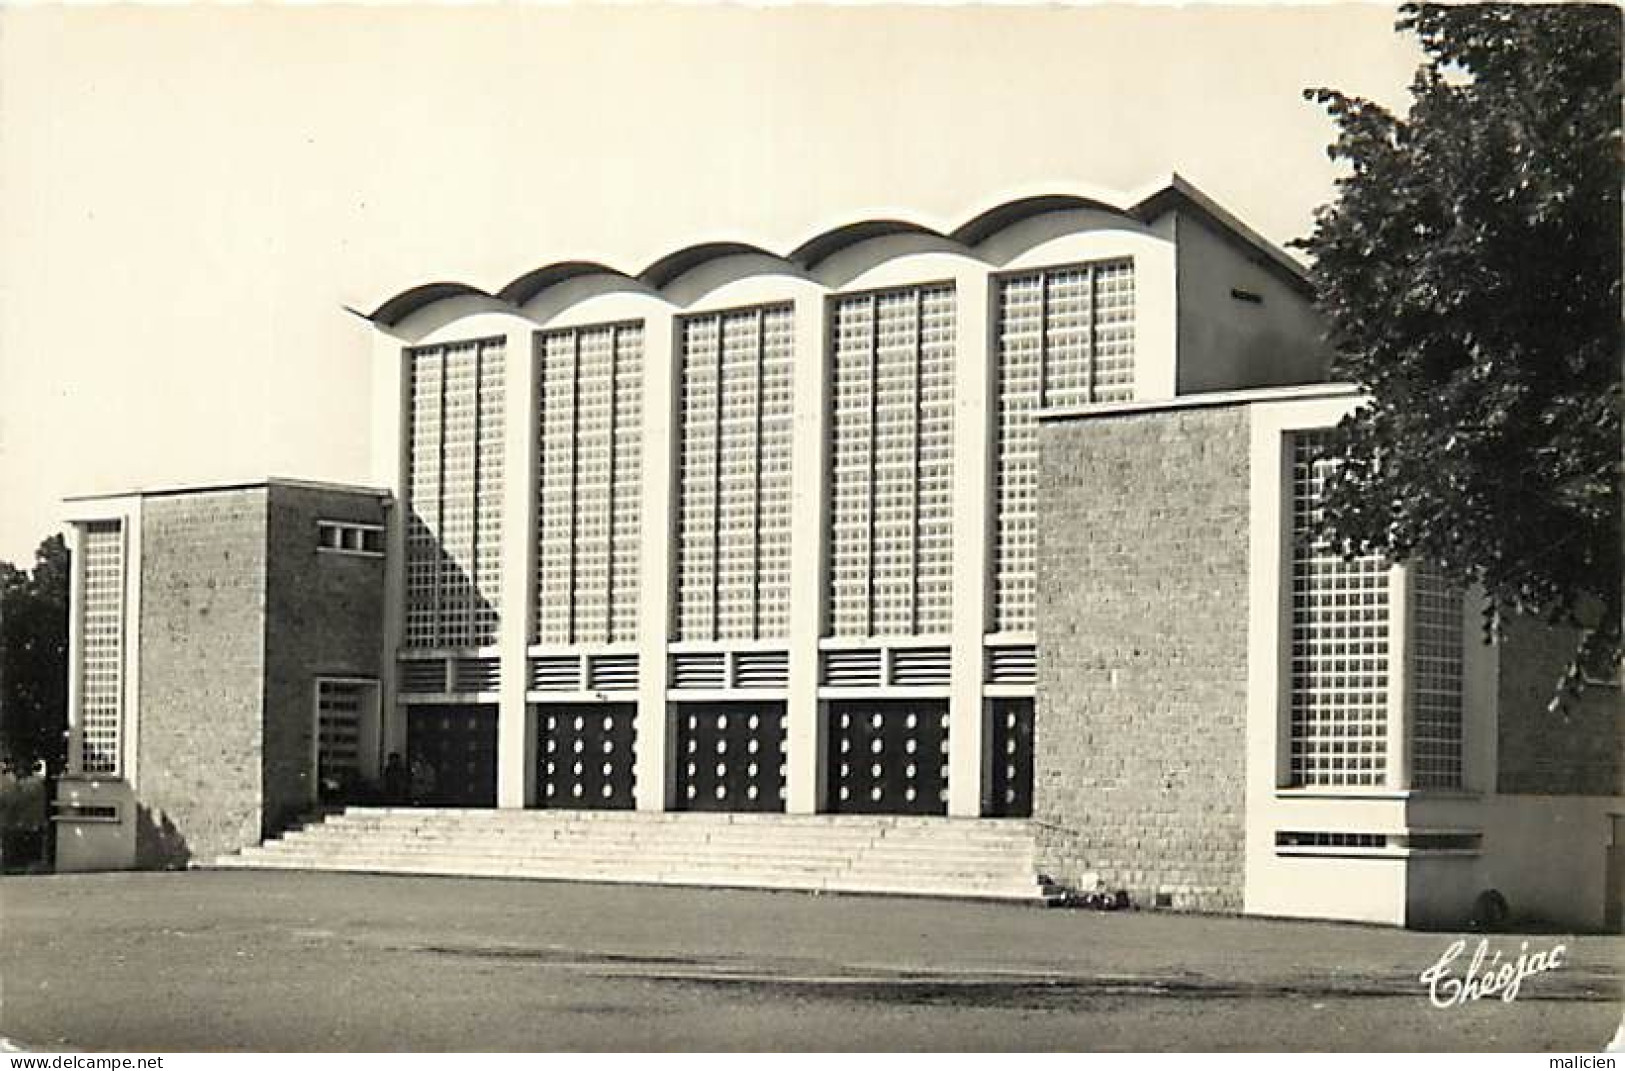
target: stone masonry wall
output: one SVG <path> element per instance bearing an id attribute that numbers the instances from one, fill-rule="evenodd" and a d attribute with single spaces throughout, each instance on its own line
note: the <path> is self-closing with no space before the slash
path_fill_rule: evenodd
<path id="1" fill-rule="evenodd" d="M 266 492 L 263 487 L 147 497 L 143 504 L 139 653 L 140 681 L 137 857 L 139 866 L 178 866 L 259 841 L 261 826 L 261 719 L 264 652 Z"/>
<path id="2" fill-rule="evenodd" d="M 1242 907 L 1248 590 L 1249 416 L 1244 406 L 1117 414 L 1046 423 L 1040 433 L 1038 620 L 1039 659 L 1035 735 L 1034 816 L 1040 827 L 1040 870 L 1066 886 L 1092 888 L 1094 877 L 1129 891 L 1137 905 L 1238 912 Z"/>
<path id="3" fill-rule="evenodd" d="M 379 678 L 383 638 L 385 559 L 318 550 L 317 520 L 383 524 L 384 503 L 378 494 L 272 483 L 270 490 L 264 777 L 266 833 L 275 833 L 311 806 L 314 799 L 315 680 L 319 677 Z"/>
<path id="4" fill-rule="evenodd" d="M 1501 793 L 1606 796 L 1625 795 L 1625 727 L 1619 686 L 1589 685 L 1579 703 L 1557 712 L 1547 709 L 1554 687 L 1575 649 L 1578 636 L 1574 630 L 1551 628 L 1529 618 L 1511 621 L 1500 654 L 1497 790 Z"/>

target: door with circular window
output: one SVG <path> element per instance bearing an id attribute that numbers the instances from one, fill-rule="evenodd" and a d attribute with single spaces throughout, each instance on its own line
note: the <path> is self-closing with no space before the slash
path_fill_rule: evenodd
<path id="1" fill-rule="evenodd" d="M 873 700 L 830 703 L 829 810 L 840 813 L 941 815 L 947 813 L 948 757 L 948 708 L 946 700 Z"/>
<path id="2" fill-rule="evenodd" d="M 635 807 L 635 703 L 554 704 L 537 708 L 538 749 L 538 805 L 544 808 L 604 810 L 623 810 Z"/>
<path id="3" fill-rule="evenodd" d="M 756 703 L 730 702 L 726 703 L 685 703 L 678 706 L 677 807 L 682 810 L 734 812 L 784 811 L 786 705 L 781 702 Z"/>

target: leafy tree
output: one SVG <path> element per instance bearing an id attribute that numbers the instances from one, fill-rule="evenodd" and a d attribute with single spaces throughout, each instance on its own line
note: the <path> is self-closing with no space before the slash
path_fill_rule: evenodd
<path id="1" fill-rule="evenodd" d="M 42 761 L 50 774 L 61 774 L 66 759 L 68 648 L 69 552 L 61 535 L 46 538 L 37 549 L 32 574 L 0 561 L 0 766 L 14 773 L 27 774 Z"/>
<path id="2" fill-rule="evenodd" d="M 1576 694 L 1587 672 L 1615 672 L 1621 654 L 1621 11 L 1615 7 L 1405 4 L 1395 28 L 1415 33 L 1427 58 L 1412 81 L 1410 111 L 1402 119 L 1370 101 L 1329 89 L 1308 89 L 1305 97 L 1325 105 L 1339 128 L 1328 155 L 1348 166 L 1333 203 L 1320 209 L 1307 248 L 1334 352 L 1334 375 L 1360 384 L 1372 399 L 1334 432 L 1332 451 L 1344 461 L 1326 489 L 1325 526 L 1348 553 L 1377 550 L 1397 560 L 1430 560 L 1460 582 L 1481 584 L 1488 595 L 1487 624 L 1519 612 L 1580 629 L 1579 648 L 1558 694 Z"/>

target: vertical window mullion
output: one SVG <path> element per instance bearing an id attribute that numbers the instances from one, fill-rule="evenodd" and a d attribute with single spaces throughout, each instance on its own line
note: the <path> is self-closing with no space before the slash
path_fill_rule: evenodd
<path id="1" fill-rule="evenodd" d="M 1086 349 L 1083 362 L 1085 375 L 1085 397 L 1089 403 L 1096 401 L 1095 390 L 1099 344 L 1098 340 L 1099 276 L 1097 266 L 1091 265 L 1087 268 L 1088 324 Z"/>
<path id="2" fill-rule="evenodd" d="M 1045 272 L 1038 275 L 1038 295 L 1039 301 L 1036 363 L 1036 391 L 1035 408 L 1042 408 L 1047 402 L 1048 349 L 1050 328 L 1049 305 L 1049 295 L 1052 279 L 1050 273 Z"/>
<path id="3" fill-rule="evenodd" d="M 438 388 L 435 405 L 437 413 L 436 431 L 437 477 L 434 489 L 435 507 L 433 531 L 437 538 L 445 531 L 447 470 L 446 427 L 447 398 L 449 374 L 449 356 L 447 346 L 436 349 L 435 359 L 439 367 Z M 447 626 L 444 566 L 437 564 L 434 570 L 434 586 L 431 604 L 434 621 L 434 634 L 437 646 L 446 646 L 452 643 Z"/>
<path id="4" fill-rule="evenodd" d="M 909 578 L 907 616 L 909 633 L 919 633 L 922 617 L 920 605 L 922 582 L 920 521 L 922 510 L 923 482 L 919 477 L 921 470 L 922 430 L 924 422 L 924 400 L 922 396 L 923 373 L 925 362 L 925 292 L 922 288 L 915 291 L 914 313 L 915 317 L 912 353 L 912 405 L 910 409 L 910 430 L 912 466 L 915 477 L 911 482 L 907 542 L 909 554 L 907 566 Z"/>
<path id="5" fill-rule="evenodd" d="M 575 643 L 578 639 L 580 630 L 576 596 L 578 588 L 578 545 L 580 538 L 580 514 L 578 508 L 580 472 L 580 452 L 579 445 L 580 427 L 581 333 L 577 331 L 571 335 L 569 387 L 567 409 L 570 431 L 566 471 L 568 475 L 568 534 L 566 542 L 565 575 L 566 608 L 565 642 Z"/>
<path id="6" fill-rule="evenodd" d="M 603 523 L 603 555 L 604 565 L 603 588 L 603 634 L 606 642 L 613 639 L 615 587 L 615 568 L 614 551 L 617 453 L 616 432 L 616 390 L 619 361 L 619 327 L 611 326 L 608 333 L 605 427 L 605 457 Z"/>
<path id="7" fill-rule="evenodd" d="M 866 522 L 867 530 L 865 535 L 864 612 L 865 634 L 874 635 L 876 625 L 876 568 L 878 455 L 877 448 L 879 394 L 880 312 L 878 296 L 871 294 L 868 299 L 870 310 L 870 341 L 867 354 L 867 393 L 870 400 L 867 429 L 865 434 L 867 498 Z"/>
<path id="8" fill-rule="evenodd" d="M 752 517 L 753 523 L 749 536 L 750 570 L 749 575 L 753 582 L 749 585 L 749 637 L 755 640 L 762 637 L 762 591 L 760 583 L 762 562 L 762 536 L 766 520 L 763 509 L 764 463 L 763 447 L 764 433 L 764 384 L 766 353 L 765 311 L 759 307 L 755 312 L 755 345 L 753 366 L 754 398 L 754 422 L 752 432 L 754 464 L 754 479 Z"/>
<path id="9" fill-rule="evenodd" d="M 469 520 L 468 555 L 468 579 L 465 586 L 466 618 L 468 626 L 462 641 L 466 646 L 477 642 L 476 618 L 478 614 L 480 563 L 479 531 L 481 516 L 478 490 L 480 485 L 482 428 L 481 379 L 484 346 L 475 344 L 470 355 L 472 394 L 470 401 L 469 470 L 467 511 Z"/>
<path id="10" fill-rule="evenodd" d="M 725 342 L 723 316 L 717 315 L 716 320 L 716 337 L 714 370 L 715 398 L 712 433 L 712 515 L 710 581 L 710 619 L 707 639 L 720 638 L 721 624 L 723 509 L 721 477 L 723 444 L 723 413 L 725 405 L 724 356 Z"/>

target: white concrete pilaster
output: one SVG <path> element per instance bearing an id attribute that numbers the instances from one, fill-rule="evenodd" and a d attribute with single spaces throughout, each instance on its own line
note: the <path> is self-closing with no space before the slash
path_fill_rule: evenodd
<path id="1" fill-rule="evenodd" d="M 636 728 L 635 799 L 638 810 L 663 811 L 672 807 L 674 790 L 672 751 L 675 743 L 669 730 L 667 645 L 670 634 L 675 534 L 674 488 L 678 453 L 676 439 L 677 372 L 674 349 L 675 321 L 669 313 L 652 313 L 646 318 L 644 346 L 640 595 L 638 626 L 639 682 Z"/>
<path id="2" fill-rule="evenodd" d="M 953 589 L 951 640 L 952 647 L 949 711 L 949 815 L 981 816 L 985 792 L 986 707 L 983 696 L 984 657 L 983 642 L 988 617 L 992 444 L 990 417 L 995 368 L 990 330 L 990 279 L 984 271 L 962 273 L 957 280 L 957 340 L 954 371 Z"/>
<path id="3" fill-rule="evenodd" d="M 1411 570 L 1408 566 L 1399 565 L 1390 568 L 1388 592 L 1389 603 L 1388 626 L 1387 759 L 1385 787 L 1392 790 L 1407 790 L 1411 787 L 1410 680 Z"/>
<path id="4" fill-rule="evenodd" d="M 825 299 L 809 293 L 798 298 L 795 307 L 795 342 L 793 372 L 791 546 L 786 757 L 786 811 L 808 815 L 825 809 L 828 791 L 825 758 L 827 705 L 819 700 L 819 640 L 824 631 L 827 582 L 826 512 L 829 505 L 827 470 L 828 377 L 826 373 Z"/>
<path id="5" fill-rule="evenodd" d="M 404 612 L 407 526 L 410 513 L 407 490 L 410 444 L 407 433 L 411 394 L 410 367 L 404 355 L 405 342 L 380 330 L 373 337 L 374 436 L 372 482 L 391 491 L 392 500 L 386 522 L 386 554 L 383 608 L 382 648 L 379 654 L 380 714 L 383 752 L 406 755 L 406 720 L 404 711 L 397 704 L 397 660 L 404 636 Z"/>
<path id="6" fill-rule="evenodd" d="M 134 789 L 140 786 L 141 691 L 140 658 L 141 629 L 140 625 L 142 592 L 141 567 L 143 550 L 142 529 L 142 498 L 134 497 L 128 502 L 122 517 L 123 555 L 123 635 L 121 641 L 122 676 L 121 687 L 120 776 Z"/>
<path id="7" fill-rule="evenodd" d="M 537 446 L 534 342 L 530 327 L 522 326 L 507 331 L 504 359 L 504 468 L 501 545 L 501 601 L 498 637 L 501 664 L 497 743 L 497 804 L 503 808 L 524 808 L 536 802 L 536 741 L 526 701 L 529 644 L 534 602 Z"/>
<path id="8" fill-rule="evenodd" d="M 80 523 L 73 522 L 63 525 L 63 533 L 70 555 L 69 630 L 68 648 L 69 656 L 67 696 L 68 700 L 68 730 L 66 776 L 77 777 L 82 775 L 82 748 L 83 716 L 81 683 L 83 674 L 83 634 L 82 630 L 83 608 L 84 560 L 82 550 L 82 527 Z"/>

